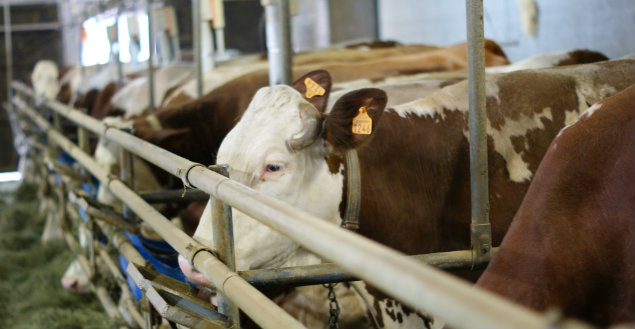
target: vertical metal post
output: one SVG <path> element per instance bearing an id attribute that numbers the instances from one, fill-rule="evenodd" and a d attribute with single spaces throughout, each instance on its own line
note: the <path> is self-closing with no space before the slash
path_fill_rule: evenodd
<path id="1" fill-rule="evenodd" d="M 122 8 L 121 4 L 117 9 L 115 19 L 116 19 L 115 23 L 116 29 L 117 47 L 116 58 L 117 67 L 118 83 L 118 89 L 121 89 L 123 86 L 123 64 L 122 64 L 120 56 L 121 52 L 121 45 L 119 33 L 119 25 L 120 13 Z"/>
<path id="2" fill-rule="evenodd" d="M 200 13 L 200 0 L 192 0 L 191 4 L 192 6 L 192 27 L 193 31 L 192 36 L 192 43 L 194 54 L 196 76 L 197 86 L 197 96 L 199 99 L 202 95 L 203 85 L 202 68 L 201 39 L 201 27 L 200 20 L 201 22 Z"/>
<path id="3" fill-rule="evenodd" d="M 291 54 L 289 7 L 289 0 L 261 0 L 261 4 L 265 7 L 266 23 L 266 35 L 268 52 L 269 70 L 269 81 L 270 85 L 285 84 L 290 84 L 292 75 L 291 70 L 292 61 Z"/>
<path id="4" fill-rule="evenodd" d="M 134 173 L 133 154 L 129 151 L 124 148 L 121 148 L 119 163 L 120 161 L 120 179 L 125 183 L 132 189 L 135 190 L 134 179 Z M 124 203 L 122 211 L 125 219 L 134 219 L 134 214 L 128 206 Z"/>
<path id="5" fill-rule="evenodd" d="M 154 82 L 153 59 L 153 55 L 155 42 L 154 37 L 153 25 L 152 0 L 146 0 L 147 2 L 148 27 L 149 45 L 148 71 L 149 101 L 149 110 L 151 113 L 155 111 L 154 92 Z"/>
<path id="6" fill-rule="evenodd" d="M 88 132 L 86 129 L 81 126 L 78 125 L 77 130 L 78 141 L 78 145 L 82 151 L 87 152 L 85 153 L 91 154 L 90 147 Z"/>
<path id="7" fill-rule="evenodd" d="M 212 197 L 212 222 L 214 246 L 213 247 L 219 258 L 230 270 L 235 271 L 235 260 L 233 236 L 233 228 L 231 207 L 225 204 L 217 198 Z M 228 322 L 227 327 L 232 328 L 240 328 L 239 317 L 239 309 L 230 300 L 219 294 L 218 297 L 218 311 L 227 316 Z M 229 177 L 227 165 L 215 165 L 208 168 L 226 177 Z"/>
<path id="8" fill-rule="evenodd" d="M 469 109 L 470 155 L 471 199 L 471 241 L 474 265 L 489 260 L 491 247 L 491 228 L 489 220 L 487 138 L 487 118 L 485 92 L 484 45 L 483 0 L 466 0 L 468 65 Z"/>
<path id="9" fill-rule="evenodd" d="M 214 27 L 216 44 L 216 48 L 219 54 L 219 55 L 223 55 L 225 51 L 225 40 L 224 29 L 225 25 L 224 6 L 223 0 L 215 0 L 215 5 L 214 3 L 215 8 Z"/>
<path id="10" fill-rule="evenodd" d="M 3 14 L 4 22 L 6 59 L 6 64 L 7 102 L 8 106 L 11 106 L 12 92 L 11 83 L 13 79 L 13 66 L 12 49 L 11 28 L 10 7 L 9 0 L 4 0 Z"/>

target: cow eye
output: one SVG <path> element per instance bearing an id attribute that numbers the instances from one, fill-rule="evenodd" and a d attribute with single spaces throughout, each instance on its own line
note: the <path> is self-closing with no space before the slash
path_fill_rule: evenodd
<path id="1" fill-rule="evenodd" d="M 270 164 L 266 165 L 266 171 L 269 172 L 276 172 L 282 169 L 282 165 L 278 164 Z"/>

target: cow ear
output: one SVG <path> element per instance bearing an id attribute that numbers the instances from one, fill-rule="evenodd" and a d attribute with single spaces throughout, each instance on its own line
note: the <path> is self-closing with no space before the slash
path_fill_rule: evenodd
<path id="1" fill-rule="evenodd" d="M 300 92 L 306 100 L 316 107 L 320 112 L 324 113 L 325 111 L 332 84 L 330 74 L 325 70 L 317 70 L 309 73 L 296 80 L 293 84 L 293 88 Z"/>
<path id="2" fill-rule="evenodd" d="M 326 119 L 325 126 L 325 138 L 336 150 L 343 151 L 353 148 L 357 148 L 368 142 L 372 136 L 378 124 L 387 102 L 387 95 L 383 90 L 374 88 L 366 88 L 350 92 L 342 96 L 335 104 Z"/>

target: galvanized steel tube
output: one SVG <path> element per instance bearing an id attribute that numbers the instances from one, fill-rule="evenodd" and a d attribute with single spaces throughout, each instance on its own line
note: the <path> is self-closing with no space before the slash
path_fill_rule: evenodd
<path id="1" fill-rule="evenodd" d="M 216 252 L 218 259 L 222 261 L 230 270 L 235 271 L 235 257 L 233 235 L 232 209 L 217 198 L 211 197 L 210 201 L 212 206 L 211 221 L 212 226 L 213 238 L 214 243 L 213 248 Z M 217 295 L 218 301 L 218 311 L 227 316 L 228 327 L 233 327 L 240 328 L 239 310 L 233 303 L 221 294 Z M 229 175 L 227 166 L 220 166 L 216 165 L 209 168 L 226 177 L 230 176 Z"/>
<path id="2" fill-rule="evenodd" d="M 195 67 L 195 71 L 197 84 L 197 96 L 199 99 L 202 95 L 203 86 L 202 65 L 201 42 L 201 35 L 200 0 L 191 0 L 192 12 L 192 46 L 194 54 Z"/>
<path id="3" fill-rule="evenodd" d="M 239 272 L 239 275 L 252 284 L 259 287 L 278 286 L 286 285 L 289 286 L 298 286 L 319 284 L 336 282 L 355 281 L 360 279 L 343 271 L 342 267 L 332 263 L 325 263 L 317 265 L 304 266 L 270 269 L 263 269 L 243 271 Z M 470 269 L 472 264 L 472 254 L 471 250 L 462 250 L 458 251 L 444 252 L 410 256 L 411 259 L 445 270 L 466 269 Z M 492 253 L 498 250 L 498 248 L 493 248 Z"/>
<path id="4" fill-rule="evenodd" d="M 292 76 L 291 72 L 292 58 L 290 35 L 289 0 L 261 0 L 262 5 L 265 7 L 266 25 L 266 41 L 268 54 L 269 70 L 269 85 L 290 84 Z"/>
<path id="5" fill-rule="evenodd" d="M 13 59 L 12 48 L 11 25 L 10 8 L 10 4 L 8 0 L 4 0 L 3 14 L 4 24 L 5 49 L 6 63 L 6 69 L 7 99 L 7 103 L 11 105 L 12 92 L 11 83 L 13 79 Z"/>
<path id="6" fill-rule="evenodd" d="M 482 263 L 488 260 L 491 247 L 491 228 L 489 220 L 487 137 L 487 119 L 485 89 L 484 48 L 483 0 L 466 0 L 467 22 L 468 75 L 469 101 L 470 164 L 471 190 L 471 242 L 475 263 Z"/>
<path id="7" fill-rule="evenodd" d="M 224 4 L 224 0 L 215 0 L 214 3 L 215 12 L 214 23 L 214 28 L 217 52 L 222 56 L 225 52 L 226 49 L 225 44 L 225 38 L 224 31 L 225 25 Z"/>
<path id="8" fill-rule="evenodd" d="M 149 98 L 149 110 L 151 113 L 155 111 L 155 102 L 154 77 L 153 56 L 155 44 L 154 35 L 153 17 L 152 6 L 153 0 L 146 0 L 148 20 L 149 53 L 148 64 L 148 76 Z"/>
<path id="9" fill-rule="evenodd" d="M 121 44 L 119 34 L 119 22 L 122 5 L 120 5 L 117 9 L 115 17 L 115 21 L 117 40 L 116 65 L 117 63 L 117 79 L 118 89 L 121 89 L 123 86 L 123 64 L 122 64 L 120 56 L 121 52 Z"/>

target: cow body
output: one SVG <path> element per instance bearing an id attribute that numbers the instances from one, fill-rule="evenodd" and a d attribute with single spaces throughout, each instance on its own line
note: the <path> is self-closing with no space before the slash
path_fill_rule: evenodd
<path id="1" fill-rule="evenodd" d="M 563 130 L 549 148 L 499 250 L 477 283 L 481 287 L 492 291 L 520 304 L 539 311 L 557 308 L 566 316 L 579 318 L 603 327 L 618 323 L 635 321 L 635 226 L 633 219 L 635 212 L 635 145 L 633 135 L 635 131 L 635 87 L 631 86 L 622 92 L 591 107 L 573 124 Z"/>
<path id="2" fill-rule="evenodd" d="M 450 47 L 441 48 L 419 45 L 404 46 L 367 50 L 325 50 L 308 53 L 302 53 L 294 56 L 294 76 L 298 77 L 316 69 L 325 69 L 333 73 L 333 81 L 346 81 L 358 79 L 379 79 L 387 76 L 402 75 L 409 75 L 422 72 L 453 70 L 467 68 L 467 52 L 465 42 Z M 264 62 L 257 62 L 242 66 L 230 66 L 220 67 L 205 74 L 203 95 L 207 95 L 223 84 L 233 80 L 254 74 L 267 75 L 268 64 Z M 197 98 L 195 80 L 177 89 L 166 101 L 166 106 L 182 105 Z M 485 66 L 493 66 L 509 64 L 500 47 L 494 42 L 490 40 L 485 40 Z M 264 84 L 259 87 L 268 85 L 268 78 Z M 251 99 L 253 92 L 247 98 Z"/>
<path id="3" fill-rule="evenodd" d="M 131 81 L 114 95 L 112 97 L 111 101 L 113 109 L 118 109 L 125 113 L 124 118 L 129 118 L 133 116 L 139 115 L 149 108 L 149 84 L 147 76 L 142 76 Z M 194 71 L 190 65 L 186 65 L 179 63 L 171 63 L 164 67 L 156 69 L 154 73 L 154 103 L 157 107 L 161 105 L 169 90 L 178 86 L 193 76 Z"/>
<path id="4" fill-rule="evenodd" d="M 193 161 L 205 164 L 213 164 L 221 141 L 238 120 L 258 89 L 268 84 L 268 70 L 259 70 L 238 77 L 217 87 L 211 92 L 198 100 L 159 110 L 150 117 L 136 118 L 134 125 L 136 135 L 155 144 Z M 293 75 L 297 78 L 317 68 L 328 70 L 336 82 L 364 79 L 371 81 L 394 75 L 462 68 L 467 66 L 465 45 L 461 45 L 419 53 L 364 61 L 357 63 L 345 63 L 329 62 L 317 64 L 294 66 Z M 491 66 L 508 63 L 505 58 L 493 52 L 488 52 Z"/>
<path id="5" fill-rule="evenodd" d="M 60 88 L 58 78 L 59 80 L 59 72 L 57 64 L 50 60 L 39 60 L 35 65 L 31 77 L 32 82 L 36 96 L 46 99 L 54 99 L 59 91 Z"/>
<path id="6" fill-rule="evenodd" d="M 469 221 L 470 215 L 467 82 L 462 82 L 445 88 L 431 96 L 384 110 L 386 94 L 376 89 L 365 89 L 348 94 L 339 99 L 328 114 L 315 114 L 316 106 L 296 90 L 286 86 L 267 87 L 258 91 L 241 119 L 224 140 L 219 150 L 217 162 L 229 165 L 230 178 L 335 224 L 340 224 L 345 206 L 345 151 L 356 147 L 359 158 L 362 184 L 359 233 L 408 254 L 416 254 L 469 248 Z M 613 94 L 633 82 L 634 68 L 632 59 L 571 67 L 490 76 L 486 78 L 490 188 L 490 203 L 493 241 L 496 246 L 500 242 L 548 145 L 560 129 L 573 120 L 591 104 Z M 301 248 L 294 242 L 238 211 L 233 210 L 237 270 L 313 264 L 320 258 Z M 406 325 L 429 326 L 426 318 L 411 319 L 412 312 L 384 296 L 367 289 L 371 307 L 378 310 L 378 324 L 385 327 Z M 288 145 L 299 136 L 305 136 L 306 126 L 324 116 L 323 132 L 301 149 L 290 152 Z M 351 134 L 352 120 L 363 106 L 373 121 L 372 136 Z M 199 241 L 210 242 L 211 234 L 208 230 L 210 215 L 206 208 L 195 236 Z"/>

